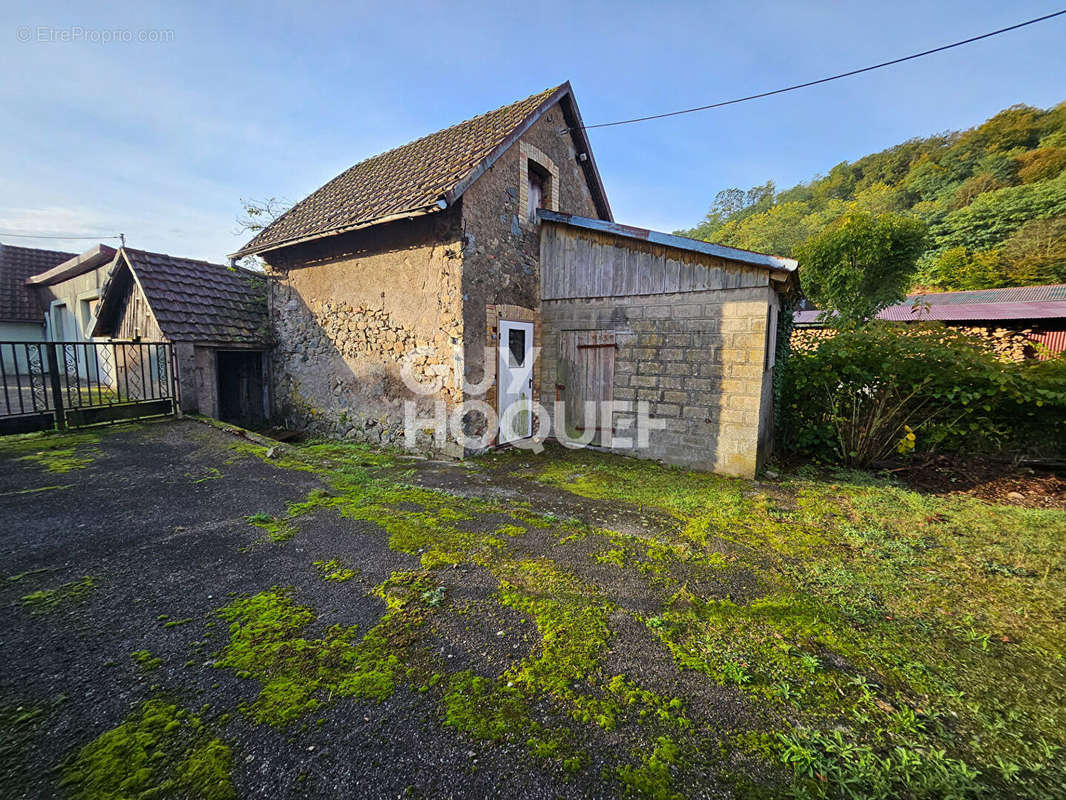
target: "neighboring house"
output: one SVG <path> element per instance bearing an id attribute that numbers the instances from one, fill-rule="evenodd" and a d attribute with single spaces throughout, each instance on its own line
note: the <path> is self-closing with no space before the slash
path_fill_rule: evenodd
<path id="1" fill-rule="evenodd" d="M 432 388 L 418 396 L 420 428 L 443 432 L 438 400 L 467 440 L 461 445 L 433 437 L 425 446 L 457 455 L 488 445 L 518 440 L 536 433 L 528 411 L 535 402 L 574 410 L 562 427 L 623 452 L 749 476 L 769 453 L 774 341 L 779 293 L 793 290 L 796 262 L 615 224 L 570 85 L 564 84 L 358 163 L 291 208 L 234 255 L 260 255 L 269 268 L 275 349 L 273 378 L 276 407 L 289 424 L 391 444 L 402 440 L 412 378 Z M 584 414 L 585 403 L 646 401 L 658 427 L 648 447 L 611 443 L 608 435 L 632 429 L 632 412 L 594 420 Z M 507 421 L 497 435 L 491 420 L 497 412 Z"/>
<path id="2" fill-rule="evenodd" d="M 897 322 L 939 321 L 983 340 L 1001 356 L 1008 359 L 1047 358 L 1066 352 L 1066 284 L 981 290 L 911 294 L 903 303 L 885 308 L 877 315 L 878 319 Z M 810 308 L 795 313 L 794 345 L 802 346 L 830 333 L 819 319 L 821 312 Z"/>
<path id="3" fill-rule="evenodd" d="M 123 364 L 122 342 L 170 342 L 176 363 L 182 410 L 249 424 L 261 423 L 269 414 L 269 344 L 266 279 L 260 274 L 238 268 L 127 248 L 114 249 L 101 245 L 28 279 L 53 320 L 50 338 L 57 340 L 111 342 L 114 348 L 74 348 L 73 353 L 81 379 L 114 381 Z M 154 363 L 144 365 L 151 375 L 171 368 Z M 73 330 L 66 325 L 72 317 L 76 323 Z M 108 364 L 100 364 L 97 359 L 110 359 Z"/>
<path id="4" fill-rule="evenodd" d="M 33 275 L 51 268 L 57 264 L 72 258 L 74 254 L 64 252 L 14 246 L 0 243 L 0 342 L 28 342 L 43 341 L 45 334 L 45 317 L 44 310 L 25 281 Z M 3 371 L 8 374 L 25 371 L 25 356 L 19 348 L 0 344 Z"/>

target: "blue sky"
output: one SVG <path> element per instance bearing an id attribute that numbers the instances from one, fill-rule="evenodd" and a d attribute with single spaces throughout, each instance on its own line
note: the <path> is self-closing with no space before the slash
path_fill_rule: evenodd
<path id="1" fill-rule="evenodd" d="M 240 197 L 299 199 L 362 158 L 570 79 L 587 124 L 703 104 L 807 80 L 939 45 L 1058 10 L 1052 2 L 828 2 L 632 3 L 626 2 L 506 3 L 53 3 L 5 3 L 0 11 L 0 232 L 125 233 L 132 246 L 219 261 L 246 239 L 234 232 Z M 973 126 L 1012 103 L 1052 106 L 1066 98 L 1066 21 L 1066 16 L 1001 37 L 860 77 L 734 107 L 635 125 L 591 131 L 592 144 L 617 220 L 667 231 L 701 220 L 718 189 L 775 181 L 780 189 L 911 137 Z M 17 239 L 0 234 L 0 242 L 83 250 L 91 242 Z M 157 32 L 167 41 L 100 41 L 108 31 Z M 61 41 L 81 27 L 81 41 Z"/>

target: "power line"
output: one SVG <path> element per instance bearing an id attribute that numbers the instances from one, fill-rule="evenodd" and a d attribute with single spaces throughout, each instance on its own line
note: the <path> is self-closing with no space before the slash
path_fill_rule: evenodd
<path id="1" fill-rule="evenodd" d="M 812 81 L 805 82 L 774 90 L 702 106 L 664 113 L 616 121 L 575 127 L 567 130 L 590 129 L 617 126 L 670 117 L 713 109 L 802 89 L 894 65 L 958 47 L 1051 19 L 1066 14 L 1066 8 L 1059 11 L 990 32 L 938 47 L 891 60 Z"/>
<path id="2" fill-rule="evenodd" d="M 70 240 L 89 240 L 112 239 L 122 239 L 122 234 L 112 235 L 74 235 L 70 236 L 49 234 L 32 234 L 0 231 L 0 236 L 7 237 L 47 239 Z"/>

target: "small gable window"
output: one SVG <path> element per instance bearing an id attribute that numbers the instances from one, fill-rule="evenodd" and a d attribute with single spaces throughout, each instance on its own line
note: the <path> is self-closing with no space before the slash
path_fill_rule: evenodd
<path id="1" fill-rule="evenodd" d="M 523 226 L 534 226 L 537 220 L 536 212 L 539 208 L 554 211 L 559 210 L 559 170 L 549 156 L 531 144 L 520 140 L 519 145 L 520 152 L 518 184 L 520 197 L 517 217 Z"/>
<path id="2" fill-rule="evenodd" d="M 527 220 L 530 222 L 535 222 L 537 209 L 544 207 L 545 187 L 546 180 L 539 170 L 539 168 L 534 162 L 530 161 L 527 168 L 528 184 L 528 213 Z"/>

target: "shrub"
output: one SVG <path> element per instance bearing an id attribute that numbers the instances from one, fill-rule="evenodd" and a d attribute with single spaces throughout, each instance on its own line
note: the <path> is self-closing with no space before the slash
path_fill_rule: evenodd
<path id="1" fill-rule="evenodd" d="M 1020 364 L 1002 363 L 963 334 L 934 323 L 903 326 L 877 322 L 861 327 L 845 328 L 810 351 L 795 353 L 788 362 L 784 395 L 786 411 L 781 432 L 785 449 L 855 465 L 865 465 L 908 453 L 947 448 L 1057 450 L 1066 439 L 1066 359 Z"/>

